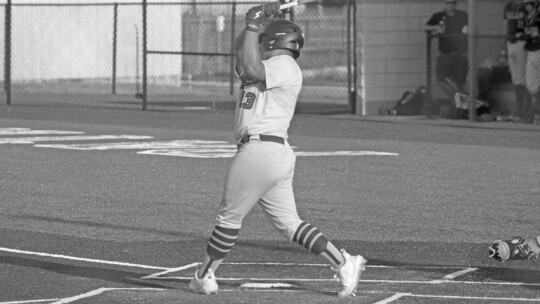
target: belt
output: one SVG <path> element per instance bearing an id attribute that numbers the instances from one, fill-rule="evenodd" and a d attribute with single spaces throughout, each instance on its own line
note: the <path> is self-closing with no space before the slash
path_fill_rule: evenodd
<path id="1" fill-rule="evenodd" d="M 271 135 L 267 135 L 261 134 L 259 135 L 250 135 L 246 136 L 238 141 L 239 144 L 244 144 L 249 143 L 250 139 L 263 141 L 272 142 L 278 143 L 284 145 L 285 143 L 285 139 L 281 137 Z"/>

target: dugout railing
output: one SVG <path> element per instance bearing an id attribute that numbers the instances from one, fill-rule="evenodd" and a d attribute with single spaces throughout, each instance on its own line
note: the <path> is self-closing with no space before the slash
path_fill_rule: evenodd
<path id="1" fill-rule="evenodd" d="M 0 33 L 3 53 L 1 57 L 5 104 L 55 105 L 62 104 L 84 106 L 139 107 L 143 109 L 174 109 L 178 107 L 232 107 L 239 82 L 234 74 L 233 45 L 235 36 L 242 30 L 245 12 L 259 1 L 200 1 L 150 2 L 143 0 L 137 2 L 53 3 L 17 3 L 7 0 L 0 8 L 4 22 Z M 303 113 L 354 113 L 356 101 L 356 14 L 354 0 L 341 1 L 325 1 L 326 5 L 306 5 L 287 12 L 286 17 L 301 25 L 306 35 L 306 43 L 298 62 L 303 69 L 304 83 L 297 108 Z"/>

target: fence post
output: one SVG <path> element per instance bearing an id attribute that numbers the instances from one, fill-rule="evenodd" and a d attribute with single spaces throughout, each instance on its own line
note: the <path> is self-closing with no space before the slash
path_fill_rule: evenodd
<path id="1" fill-rule="evenodd" d="M 347 30 L 346 28 L 347 36 L 347 73 L 348 97 L 348 104 L 349 108 L 353 113 L 352 97 L 351 92 L 353 91 L 352 86 L 352 43 L 351 39 L 352 31 L 351 19 L 352 7 L 352 0 L 348 0 L 347 3 L 347 11 L 346 9 L 347 16 L 346 20 L 347 24 Z"/>
<path id="2" fill-rule="evenodd" d="M 469 107 L 469 121 L 476 121 L 476 111 L 477 87 L 478 86 L 476 64 L 476 27 L 475 23 L 476 7 L 476 1 L 472 0 L 468 0 L 468 46 L 469 76 L 470 74 L 469 81 L 470 100 Z"/>
<path id="3" fill-rule="evenodd" d="M 115 3 L 114 5 L 113 36 L 113 48 L 112 69 L 112 95 L 116 94 L 116 76 L 117 48 L 117 37 L 118 15 L 118 3 Z"/>
<path id="4" fill-rule="evenodd" d="M 353 75 L 351 98 L 352 96 L 351 105 L 351 113 L 356 115 L 357 111 L 357 83 L 358 79 L 357 60 L 357 12 L 356 1 L 354 0 L 352 2 L 352 56 L 353 62 L 352 77 Z M 362 110 L 361 115 L 365 115 L 365 106 L 366 105 L 362 104 Z M 361 102 L 364 102 L 363 98 Z"/>
<path id="5" fill-rule="evenodd" d="M 230 51 L 231 55 L 230 60 L 230 71 L 229 75 L 230 79 L 230 95 L 234 95 L 234 71 L 235 67 L 234 62 L 235 59 L 234 54 L 235 48 L 234 44 L 235 40 L 236 15 L 236 2 L 233 2 L 232 6 L 231 25 L 231 46 Z"/>
<path id="6" fill-rule="evenodd" d="M 143 27 L 142 39 L 143 44 L 142 48 L 143 52 L 142 83 L 142 110 L 147 110 L 147 0 L 142 0 L 143 12 L 143 19 L 142 17 Z"/>
<path id="7" fill-rule="evenodd" d="M 426 97 L 424 102 L 424 106 L 427 117 L 430 118 L 434 113 L 434 107 L 432 97 L 432 68 L 431 51 L 432 53 L 431 42 L 432 38 L 430 32 L 426 30 Z"/>
<path id="8" fill-rule="evenodd" d="M 6 104 L 11 106 L 11 24 L 11 14 L 12 2 L 11 0 L 7 0 L 5 7 L 5 34 L 4 39 L 5 37 L 4 46 L 5 47 L 4 54 L 4 90 L 6 94 Z"/>

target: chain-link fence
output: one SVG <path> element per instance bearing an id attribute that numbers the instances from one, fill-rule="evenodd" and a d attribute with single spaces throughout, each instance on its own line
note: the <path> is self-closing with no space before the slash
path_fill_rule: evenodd
<path id="1" fill-rule="evenodd" d="M 6 102 L 10 104 L 29 104 L 46 105 L 58 103 L 80 105 L 105 105 L 149 108 L 187 106 L 215 106 L 231 107 L 239 84 L 234 73 L 232 50 L 234 39 L 245 26 L 243 21 L 246 11 L 258 2 L 205 2 L 186 1 L 174 3 L 140 3 L 20 4 L 6 4 L 1 7 L 4 22 L 0 31 L 2 38 L 8 32 L 8 39 L 1 39 L 3 77 Z M 305 5 L 288 14 L 305 31 L 306 43 L 298 62 L 303 70 L 304 84 L 297 108 L 304 112 L 352 112 L 350 99 L 351 81 L 351 10 L 345 0 L 338 5 Z"/>
<path id="2" fill-rule="evenodd" d="M 178 96 L 188 96 L 188 101 L 210 101 L 214 104 L 235 99 L 235 88 L 238 84 L 234 74 L 233 47 L 235 37 L 245 26 L 243 20 L 245 12 L 257 2 L 231 3 L 211 3 L 199 2 L 195 5 L 184 3 L 165 5 L 148 5 L 148 38 L 157 37 L 164 31 L 160 27 L 177 29 L 170 34 L 178 39 L 167 42 L 160 40 L 148 41 L 148 73 L 152 74 L 167 67 L 175 69 L 161 75 L 159 80 L 148 80 L 148 106 L 178 104 Z M 306 37 L 306 43 L 298 62 L 303 70 L 304 81 L 302 93 L 299 97 L 298 109 L 304 112 L 350 112 L 347 64 L 347 60 L 351 52 L 349 45 L 348 34 L 351 29 L 347 16 L 349 12 L 347 5 L 321 7 L 306 5 L 302 10 L 289 17 L 302 28 Z M 173 15 L 169 18 L 180 24 L 163 24 L 163 10 Z"/>

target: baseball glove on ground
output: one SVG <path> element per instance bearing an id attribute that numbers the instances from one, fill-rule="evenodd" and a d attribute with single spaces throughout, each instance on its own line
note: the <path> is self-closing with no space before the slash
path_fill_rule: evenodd
<path id="1" fill-rule="evenodd" d="M 494 241 L 489 247 L 489 257 L 493 258 L 498 261 L 521 260 L 535 260 L 540 253 L 540 247 L 537 240 L 529 237 L 525 238 L 517 236 L 510 239 Z"/>

